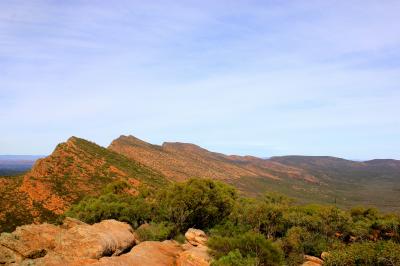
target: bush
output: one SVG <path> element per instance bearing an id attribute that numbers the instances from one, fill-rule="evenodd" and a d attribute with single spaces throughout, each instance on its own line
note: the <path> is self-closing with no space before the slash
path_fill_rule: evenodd
<path id="1" fill-rule="evenodd" d="M 236 190 L 232 187 L 216 181 L 205 179 L 192 179 L 182 183 L 175 183 L 156 191 L 142 187 L 139 194 L 135 196 L 131 185 L 123 181 L 114 182 L 107 186 L 99 197 L 88 197 L 72 207 L 66 214 L 88 223 L 95 223 L 105 219 L 114 219 L 130 223 L 136 230 L 139 239 L 143 241 L 150 240 L 160 241 L 173 238 L 182 243 L 185 239 L 183 235 L 189 227 L 206 230 L 211 237 L 208 242 L 208 246 L 215 259 L 213 266 L 238 265 L 281 265 L 285 258 L 285 265 L 298 265 L 302 263 L 304 254 L 319 256 L 324 251 L 331 252 L 325 265 L 400 265 L 400 216 L 393 214 L 380 214 L 376 209 L 354 208 L 350 211 L 344 211 L 332 206 L 313 205 L 293 206 L 288 198 L 278 194 L 270 193 L 258 199 L 244 198 L 238 199 Z M 379 240 L 371 243 L 369 239 Z M 349 245 L 350 240 L 356 242 Z"/>
<path id="2" fill-rule="evenodd" d="M 174 240 L 181 244 L 184 244 L 186 241 L 186 239 L 184 235 L 180 233 L 178 234 L 175 236 L 174 235 Z"/>
<path id="3" fill-rule="evenodd" d="M 215 256 L 218 260 L 227 255 L 231 252 L 237 250 L 243 257 L 248 258 L 256 258 L 260 265 L 281 265 L 283 261 L 283 252 L 279 247 L 268 240 L 262 235 L 258 233 L 252 232 L 247 232 L 247 233 L 232 237 L 214 236 L 210 238 L 208 242 L 208 246 L 211 250 L 211 254 Z"/>
<path id="4" fill-rule="evenodd" d="M 380 265 L 400 265 L 400 244 L 396 243 L 392 241 L 385 241 L 387 242 L 382 241 L 377 244 L 377 248 L 378 254 L 377 253 L 378 259 L 377 258 L 378 262 Z"/>
<path id="5" fill-rule="evenodd" d="M 304 242 L 302 243 L 303 253 L 306 254 L 314 256 L 319 257 L 322 252 L 328 250 L 329 242 L 329 238 L 326 237 L 318 233 L 310 233 L 304 238 Z"/>
<path id="6" fill-rule="evenodd" d="M 343 249 L 339 249 L 331 252 L 326 261 L 324 265 L 330 266 L 333 265 L 337 266 L 370 265 L 384 265 L 391 266 L 400 265 L 400 245 L 391 241 L 382 241 L 378 242 L 362 242 L 353 244 L 348 246 Z"/>
<path id="7" fill-rule="evenodd" d="M 170 224 L 164 222 L 162 223 L 156 223 L 144 224 L 141 226 L 135 231 L 140 241 L 162 241 L 168 239 L 172 237 L 173 233 L 174 226 Z"/>
<path id="8" fill-rule="evenodd" d="M 66 213 L 65 215 L 75 218 L 90 224 L 96 223 L 106 219 L 114 219 L 129 223 L 135 228 L 148 221 L 151 219 L 151 206 L 144 198 L 137 196 L 137 197 L 121 192 L 130 188 L 128 184 L 117 182 L 118 183 L 113 183 L 106 187 L 104 194 L 98 197 L 89 197 L 85 198 L 77 204 L 72 206 Z"/>
<path id="9" fill-rule="evenodd" d="M 330 249 L 338 240 L 324 236 L 319 233 L 310 232 L 305 229 L 301 227 L 292 227 L 287 231 L 286 235 L 283 239 L 282 243 L 282 247 L 286 254 L 304 254 L 311 255 L 319 257 L 322 252 Z"/>
<path id="10" fill-rule="evenodd" d="M 346 233 L 350 230 L 351 220 L 350 215 L 346 212 L 341 210 L 336 207 L 331 206 L 313 205 L 308 205 L 302 206 L 293 207 L 284 213 L 284 218 L 288 228 L 295 226 L 305 227 L 308 231 L 312 232 L 319 233 L 327 237 L 331 237 L 337 232 Z"/>
<path id="11" fill-rule="evenodd" d="M 304 253 L 304 249 L 303 244 L 305 239 L 309 237 L 310 233 L 303 228 L 301 227 L 291 227 L 287 232 L 285 237 L 283 238 L 282 247 L 287 254 L 294 252 L 297 253 Z"/>
<path id="12" fill-rule="evenodd" d="M 251 230 L 251 226 L 244 224 L 240 223 L 236 223 L 236 224 L 229 220 L 224 223 L 219 224 L 215 226 L 211 229 L 209 231 L 211 235 L 215 235 L 222 236 L 231 237 L 245 233 Z"/>
<path id="13" fill-rule="evenodd" d="M 200 229 L 209 228 L 223 221 L 231 212 L 236 199 L 236 190 L 232 187 L 219 182 L 207 179 L 191 179 L 184 183 L 175 183 L 170 187 L 161 191 L 157 196 L 158 208 L 159 211 L 158 216 L 159 221 L 167 221 L 175 225 L 178 232 L 183 232 L 192 227 Z"/>
<path id="14" fill-rule="evenodd" d="M 222 257 L 215 261 L 210 265 L 215 266 L 255 266 L 260 265 L 258 260 L 257 259 L 257 258 L 252 257 L 248 257 L 244 258 L 237 248 L 236 250 L 230 252 L 225 256 Z"/>
<path id="15" fill-rule="evenodd" d="M 230 217 L 230 220 L 236 224 L 239 224 L 248 227 L 254 231 L 264 234 L 268 239 L 283 236 L 286 230 L 285 223 L 283 215 L 288 208 L 291 201 L 285 196 L 275 193 L 267 193 L 261 200 L 251 199 L 243 199 L 236 204 L 235 208 Z"/>

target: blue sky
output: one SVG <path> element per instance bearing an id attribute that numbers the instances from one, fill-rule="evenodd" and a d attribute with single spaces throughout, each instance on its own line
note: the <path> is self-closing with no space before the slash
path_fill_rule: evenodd
<path id="1" fill-rule="evenodd" d="M 2 0 L 0 6 L 0 154 L 49 154 L 58 143 L 73 135 L 89 139 L 105 146 L 121 134 L 131 134 L 153 143 L 168 141 L 192 142 L 212 150 L 232 154 L 249 154 L 261 156 L 296 154 L 338 156 L 351 159 L 400 158 L 400 1 L 276 1 L 145 1 L 29 1 Z"/>

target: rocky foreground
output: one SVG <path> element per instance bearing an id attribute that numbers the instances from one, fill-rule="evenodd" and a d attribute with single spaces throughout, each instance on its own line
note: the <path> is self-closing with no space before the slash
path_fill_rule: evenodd
<path id="1" fill-rule="evenodd" d="M 207 238 L 202 230 L 191 229 L 185 234 L 186 244 L 180 244 L 175 241 L 169 240 L 161 242 L 153 241 L 147 241 L 141 242 L 130 225 L 114 220 L 105 220 L 99 223 L 90 225 L 71 218 L 66 218 L 62 225 L 58 226 L 50 224 L 26 225 L 18 227 L 13 233 L 1 233 L 0 238 L 0 265 L 61 265 L 66 266 L 91 265 L 95 266 L 104 265 L 141 265 L 164 266 L 174 265 L 181 266 L 205 266 L 210 265 L 210 258 L 207 252 L 206 242 Z"/>

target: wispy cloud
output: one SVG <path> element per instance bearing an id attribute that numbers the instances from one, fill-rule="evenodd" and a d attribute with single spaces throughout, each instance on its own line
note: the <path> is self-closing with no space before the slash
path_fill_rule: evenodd
<path id="1" fill-rule="evenodd" d="M 327 154 L 355 158 L 388 157 L 400 158 L 399 128 L 400 76 L 400 3 L 396 1 L 200 1 L 152 1 L 148 4 L 141 1 L 67 1 L 0 1 L 0 113 L 2 124 L 2 143 L 0 153 L 48 153 L 56 143 L 72 135 L 81 135 L 105 145 L 114 137 L 123 133 L 133 133 L 150 141 L 159 142 L 167 140 L 193 141 L 215 150 L 254 154 L 265 156 L 288 153 Z"/>

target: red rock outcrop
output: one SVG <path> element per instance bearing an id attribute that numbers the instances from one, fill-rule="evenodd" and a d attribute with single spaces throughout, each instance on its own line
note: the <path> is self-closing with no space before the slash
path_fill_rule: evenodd
<path id="1" fill-rule="evenodd" d="M 192 245 L 195 246 L 202 246 L 206 245 L 207 240 L 208 240 L 207 236 L 204 232 L 204 231 L 198 229 L 190 228 L 185 234 L 186 241 Z"/>
<path id="2" fill-rule="evenodd" d="M 124 180 L 130 183 L 133 187 L 127 193 L 133 194 L 137 193 L 137 187 L 141 185 L 148 186 L 153 186 L 167 183 L 166 179 L 159 173 L 133 160 L 83 139 L 72 137 L 64 143 L 59 144 L 50 156 L 38 160 L 30 171 L 23 176 L 11 180 L 0 177 L 0 232 L 14 230 L 16 226 L 30 223 L 53 222 L 73 204 L 83 197 L 90 195 L 94 196 L 99 194 L 106 185 L 113 181 Z"/>
<path id="3" fill-rule="evenodd" d="M 187 241 L 193 241 L 193 232 L 196 232 L 195 236 L 197 247 L 188 243 L 183 245 L 175 241 L 167 240 L 162 242 L 152 241 L 145 241 L 137 244 L 136 237 L 132 229 L 128 224 L 112 220 L 105 220 L 92 226 L 71 218 L 66 218 L 62 226 L 57 226 L 49 224 L 19 226 L 13 233 L 4 233 L 0 235 L 0 263 L 5 265 L 56 266 L 60 265 L 67 266 L 89 265 L 98 266 L 122 266 L 126 265 L 137 266 L 209 266 L 211 259 L 207 252 L 207 247 L 199 244 L 198 230 L 191 229 Z M 201 237 L 207 239 L 203 231 Z"/>
<path id="4" fill-rule="evenodd" d="M 135 236 L 132 229 L 128 224 L 112 220 L 105 220 L 97 224 L 90 225 L 77 221 L 73 222 L 73 219 L 69 218 L 63 226 L 57 226 L 49 224 L 27 225 L 19 227 L 12 233 L 4 233 L 0 235 L 0 247 L 3 255 L 0 256 L 0 263 L 11 263 L 28 262 L 34 265 L 61 265 L 56 262 L 63 261 L 72 263 L 77 260 L 83 260 L 98 259 L 104 256 L 117 256 L 135 245 Z M 96 262 L 97 260 L 91 261 Z"/>
<path id="5" fill-rule="evenodd" d="M 323 260 L 317 257 L 308 255 L 304 255 L 304 259 L 307 260 L 301 265 L 304 266 L 318 266 L 323 265 Z"/>
<path id="6" fill-rule="evenodd" d="M 208 250 L 207 246 L 199 245 L 201 246 L 182 245 L 185 250 L 185 251 L 181 253 L 177 259 L 176 264 L 178 266 L 209 266 L 210 264 L 211 258 L 207 251 Z"/>

